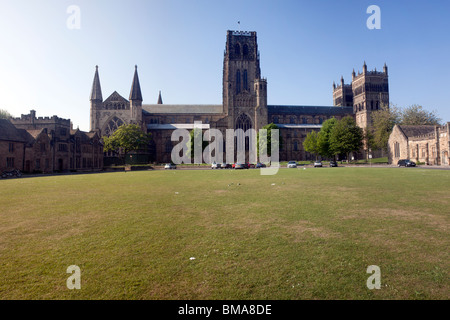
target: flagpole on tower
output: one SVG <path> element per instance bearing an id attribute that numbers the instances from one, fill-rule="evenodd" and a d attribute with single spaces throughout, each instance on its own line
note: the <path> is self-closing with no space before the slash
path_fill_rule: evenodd
<path id="1" fill-rule="evenodd" d="M 241 31 L 240 26 L 240 21 L 238 21 L 238 26 L 239 24 L 238 29 L 238 31 Z"/>

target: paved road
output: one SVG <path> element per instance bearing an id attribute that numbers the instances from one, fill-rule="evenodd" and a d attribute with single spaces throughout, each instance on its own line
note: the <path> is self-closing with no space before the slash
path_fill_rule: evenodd
<path id="1" fill-rule="evenodd" d="M 338 166 L 338 168 L 344 167 L 355 168 L 397 168 L 397 165 L 376 164 L 370 165 L 368 164 L 354 165 L 343 164 Z M 450 166 L 418 166 L 416 167 L 400 168 L 403 169 L 413 170 L 422 169 L 449 170 L 450 170 Z M 177 166 L 177 170 L 213 170 L 208 166 Z M 313 165 L 299 165 L 299 167 L 314 168 Z M 154 170 L 164 170 L 164 167 L 160 167 L 156 166 Z M 288 169 L 285 165 L 279 168 L 282 169 Z M 216 170 L 231 170 L 229 169 L 213 169 Z M 254 168 L 249 170 L 255 170 Z M 320 169 L 319 167 L 314 169 Z M 327 165 L 323 167 L 328 167 Z M 235 169 L 230 169 L 233 170 Z"/>

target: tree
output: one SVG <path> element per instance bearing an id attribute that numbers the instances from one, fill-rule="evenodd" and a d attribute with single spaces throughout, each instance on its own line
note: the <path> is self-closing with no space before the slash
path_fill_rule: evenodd
<path id="1" fill-rule="evenodd" d="M 330 147 L 330 143 L 329 138 L 330 140 L 331 131 L 338 121 L 335 117 L 330 119 L 326 120 L 323 124 L 318 137 L 319 154 L 326 158 L 330 158 L 334 156 L 334 154 Z"/>
<path id="2" fill-rule="evenodd" d="M 257 149 L 258 155 L 263 153 L 267 151 L 267 156 L 271 157 L 272 147 L 272 142 L 271 138 L 272 138 L 271 130 L 274 129 L 280 130 L 278 126 L 272 123 L 267 125 L 262 128 L 267 130 L 267 137 L 266 141 L 263 141 L 261 136 L 261 143 L 260 143 L 260 139 L 259 130 L 257 133 Z M 283 140 L 282 139 L 281 134 L 279 134 L 278 149 L 281 150 L 283 144 Z M 260 151 L 260 145 L 261 144 L 262 148 Z"/>
<path id="3" fill-rule="evenodd" d="M 195 128 L 194 129 L 190 131 L 190 140 L 188 154 L 190 153 L 192 159 L 193 157 L 194 159 L 194 151 L 195 153 L 194 144 L 195 138 L 200 139 L 202 142 L 202 153 L 209 144 L 209 142 L 203 140 L 203 133 L 202 129 L 193 127 Z"/>
<path id="4" fill-rule="evenodd" d="M 379 110 L 372 112 L 371 118 L 372 122 L 371 132 L 367 133 L 372 136 L 372 145 L 374 149 L 382 149 L 387 152 L 388 150 L 388 140 L 393 128 L 396 124 L 400 123 L 400 110 L 394 105 L 388 106 L 383 104 Z M 369 142 L 369 146 L 371 145 Z"/>
<path id="5" fill-rule="evenodd" d="M 0 109 L 0 119 L 8 119 L 13 117 L 8 111 L 4 109 Z"/>
<path id="6" fill-rule="evenodd" d="M 141 149 L 148 145 L 151 135 L 150 133 L 146 133 L 137 125 L 135 124 L 121 125 L 111 136 L 103 136 L 104 147 L 104 151 L 114 151 L 118 153 L 122 153 L 125 160 L 127 154 L 131 151 L 136 151 Z"/>
<path id="7" fill-rule="evenodd" d="M 310 153 L 315 155 L 317 161 L 317 158 L 320 153 L 319 137 L 319 133 L 316 131 L 312 131 L 307 134 L 307 135 L 303 143 L 304 150 Z"/>
<path id="8" fill-rule="evenodd" d="M 404 108 L 399 108 L 393 104 L 389 107 L 386 105 L 382 105 L 380 110 L 374 111 L 371 116 L 372 120 L 371 132 L 368 135 L 372 134 L 373 138 L 373 146 L 377 149 L 382 149 L 387 152 L 388 150 L 388 140 L 393 128 L 396 124 L 403 125 L 439 125 L 441 120 L 434 111 L 430 111 L 424 110 L 422 106 L 418 105 L 414 105 Z"/>
<path id="9" fill-rule="evenodd" d="M 400 123 L 403 125 L 440 125 L 441 120 L 435 111 L 430 111 L 424 110 L 422 106 L 418 105 L 413 105 L 402 109 L 400 117 Z"/>
<path id="10" fill-rule="evenodd" d="M 362 128 L 358 127 L 354 118 L 350 116 L 346 116 L 337 122 L 331 131 L 330 139 L 329 140 L 330 144 L 330 148 L 334 155 L 341 154 L 346 154 L 348 160 L 350 152 L 355 152 L 360 150 L 363 145 L 363 139 L 364 137 Z"/>

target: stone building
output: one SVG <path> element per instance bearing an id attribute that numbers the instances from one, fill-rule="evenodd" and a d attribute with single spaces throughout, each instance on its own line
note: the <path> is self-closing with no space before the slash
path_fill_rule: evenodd
<path id="1" fill-rule="evenodd" d="M 267 105 L 268 80 L 261 76 L 260 60 L 256 32 L 236 31 L 227 31 L 223 64 L 222 85 L 222 104 L 212 105 L 181 105 L 163 104 L 160 91 L 156 104 L 144 104 L 136 66 L 128 101 L 117 92 L 112 93 L 107 99 L 103 100 L 98 67 L 96 67 L 90 98 L 90 115 L 91 131 L 96 131 L 100 136 L 109 135 L 122 124 L 136 123 L 153 136 L 149 148 L 152 162 L 170 162 L 172 148 L 176 143 L 171 141 L 171 134 L 176 128 L 193 129 L 195 121 L 201 121 L 203 129 L 219 129 L 224 136 L 227 129 L 259 129 L 270 123 L 277 124 L 284 143 L 280 155 L 280 160 L 308 160 L 314 158 L 303 149 L 303 140 L 309 132 L 320 129 L 323 122 L 333 117 L 338 119 L 350 115 L 355 116 L 361 126 L 367 126 L 370 111 L 378 109 L 382 103 L 389 103 L 386 65 L 383 73 L 374 71 L 368 72 L 365 63 L 362 74 L 353 74 L 352 87 L 345 86 L 342 79 L 341 88 L 333 87 L 334 106 Z"/>
<path id="2" fill-rule="evenodd" d="M 73 129 L 70 120 L 57 117 L 36 117 L 36 112 L 32 109 L 28 115 L 23 115 L 19 118 L 12 118 L 8 120 L 2 120 L 2 127 L 0 127 L 0 143 L 2 147 L 0 155 L 6 159 L 0 159 L 0 170 L 9 170 L 13 168 L 26 172 L 43 172 L 86 171 L 99 170 L 103 168 L 103 147 L 98 132 L 85 132 Z M 5 150 L 8 144 L 8 151 Z"/>
<path id="3" fill-rule="evenodd" d="M 0 119 L 0 173 L 7 170 L 8 171 L 15 169 L 23 169 L 24 165 L 25 155 L 25 147 L 27 142 L 26 137 L 26 131 L 18 129 L 9 121 L 5 119 Z"/>
<path id="4" fill-rule="evenodd" d="M 380 109 L 382 105 L 389 106 L 389 95 L 388 70 L 386 63 L 383 68 L 383 72 L 374 71 L 368 71 L 366 63 L 364 62 L 362 73 L 358 72 L 358 76 L 353 69 L 352 76 L 352 81 L 350 85 L 344 84 L 343 76 L 341 79 L 341 85 L 337 86 L 333 82 L 333 104 L 336 106 L 352 106 L 357 124 L 362 128 L 368 128 L 371 124 L 371 114 L 372 112 Z"/>
<path id="5" fill-rule="evenodd" d="M 418 162 L 424 163 L 428 165 L 441 165 L 448 166 L 450 162 L 449 154 L 450 148 L 450 121 L 442 126 L 424 125 L 395 125 L 388 141 L 388 153 L 389 163 L 393 164 L 397 164 L 398 160 L 403 159 L 409 159 Z"/>

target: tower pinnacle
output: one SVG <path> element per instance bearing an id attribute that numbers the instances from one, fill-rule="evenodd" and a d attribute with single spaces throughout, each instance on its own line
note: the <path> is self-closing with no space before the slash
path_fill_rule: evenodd
<path id="1" fill-rule="evenodd" d="M 142 95 L 140 86 L 139 79 L 137 71 L 137 65 L 135 65 L 135 71 L 132 86 L 131 88 L 129 100 L 133 100 L 142 101 Z"/>
<path id="2" fill-rule="evenodd" d="M 96 69 L 93 82 L 90 98 L 91 101 L 98 101 L 102 102 L 103 101 L 101 88 L 98 71 L 98 67 L 96 64 Z"/>
<path id="3" fill-rule="evenodd" d="M 163 104 L 161 93 L 161 91 L 159 91 L 159 94 L 157 104 Z"/>

